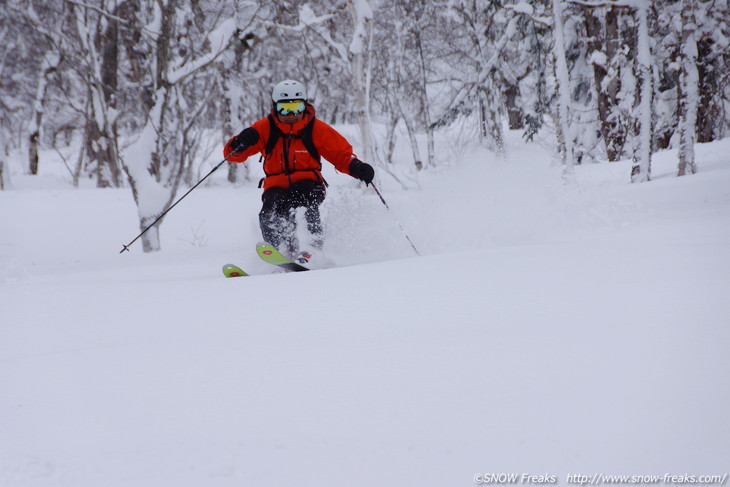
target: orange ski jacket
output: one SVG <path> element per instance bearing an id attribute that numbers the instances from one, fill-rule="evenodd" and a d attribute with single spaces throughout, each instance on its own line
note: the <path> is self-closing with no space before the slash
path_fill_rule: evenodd
<path id="1" fill-rule="evenodd" d="M 274 187 L 288 188 L 292 183 L 308 179 L 325 183 L 321 175 L 321 162 L 308 151 L 301 137 L 302 132 L 313 119 L 312 134 L 312 142 L 318 153 L 335 166 L 338 171 L 349 174 L 349 166 L 352 160 L 358 158 L 353 154 L 351 144 L 331 126 L 315 118 L 315 108 L 307 103 L 303 120 L 294 124 L 285 124 L 280 122 L 272 108 L 272 119 L 282 133 L 270 153 L 266 154 L 266 145 L 271 133 L 269 117 L 262 118 L 252 125 L 259 135 L 259 139 L 257 143 L 231 156 L 228 160 L 232 162 L 243 162 L 254 154 L 261 153 L 264 158 L 263 168 L 266 175 L 263 181 L 264 190 Z M 235 136 L 226 143 L 224 150 L 224 157 L 228 157 L 235 148 L 232 144 Z"/>

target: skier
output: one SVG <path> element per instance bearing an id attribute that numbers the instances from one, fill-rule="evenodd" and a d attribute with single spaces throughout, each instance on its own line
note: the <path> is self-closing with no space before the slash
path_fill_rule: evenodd
<path id="1" fill-rule="evenodd" d="M 229 140 L 224 149 L 225 158 L 235 151 L 228 160 L 234 162 L 243 162 L 252 155 L 261 153 L 264 160 L 263 167 L 265 176 L 259 184 L 260 188 L 263 183 L 262 207 L 258 217 L 263 239 L 300 263 L 308 263 L 312 253 L 305 249 L 297 255 L 299 245 L 296 235 L 296 210 L 303 207 L 308 230 L 312 236 L 312 250 L 321 250 L 323 245 L 323 230 L 319 209 L 325 197 L 327 182 L 322 178 L 320 155 L 334 165 L 336 169 L 370 185 L 374 177 L 374 170 L 371 165 L 359 160 L 345 138 L 329 125 L 315 117 L 315 107 L 309 103 L 305 86 L 300 81 L 284 80 L 273 87 L 271 113 Z"/>

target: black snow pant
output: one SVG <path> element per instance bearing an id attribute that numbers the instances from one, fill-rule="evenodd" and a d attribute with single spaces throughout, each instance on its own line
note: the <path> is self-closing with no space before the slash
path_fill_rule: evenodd
<path id="1" fill-rule="evenodd" d="M 320 250 L 323 245 L 323 229 L 320 216 L 319 207 L 325 199 L 325 189 L 320 182 L 313 180 L 302 180 L 293 184 L 288 188 L 273 187 L 266 190 L 262 196 L 263 205 L 259 215 L 260 227 L 264 241 L 274 246 L 283 253 L 293 256 L 300 251 L 296 229 L 296 210 L 301 207 L 305 208 L 305 218 L 308 230 L 312 237 L 312 250 Z"/>

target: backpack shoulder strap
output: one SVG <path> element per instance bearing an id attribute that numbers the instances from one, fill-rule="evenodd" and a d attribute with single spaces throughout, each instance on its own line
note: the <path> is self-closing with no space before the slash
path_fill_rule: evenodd
<path id="1" fill-rule="evenodd" d="M 302 141 L 308 151 L 313 158 L 319 162 L 320 162 L 320 155 L 313 142 L 313 128 L 316 120 L 317 119 L 313 117 L 311 121 L 305 126 L 301 133 Z"/>
<path id="2" fill-rule="evenodd" d="M 270 127 L 270 134 L 265 146 L 265 154 L 267 155 L 271 154 L 282 133 L 276 124 L 271 114 L 269 114 L 267 118 L 268 118 Z"/>

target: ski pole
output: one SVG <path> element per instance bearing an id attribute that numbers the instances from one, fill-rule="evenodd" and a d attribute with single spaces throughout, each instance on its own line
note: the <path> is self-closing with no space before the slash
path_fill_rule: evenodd
<path id="1" fill-rule="evenodd" d="M 129 251 L 129 246 L 130 246 L 153 226 L 159 222 L 162 218 L 184 198 L 204 181 L 229 159 L 233 155 L 238 152 L 245 149 L 244 145 L 241 144 L 224 159 L 216 165 L 213 169 L 166 210 L 153 222 L 149 225 L 127 245 L 123 245 L 123 248 L 120 252 L 120 254 L 125 251 Z"/>
<path id="2" fill-rule="evenodd" d="M 380 192 L 377 188 L 374 183 L 371 182 L 370 184 L 375 191 L 386 208 L 390 211 L 393 218 L 399 227 L 401 231 L 417 255 L 421 255 L 416 248 L 414 244 L 405 231 L 403 227 L 392 211 Z"/>

